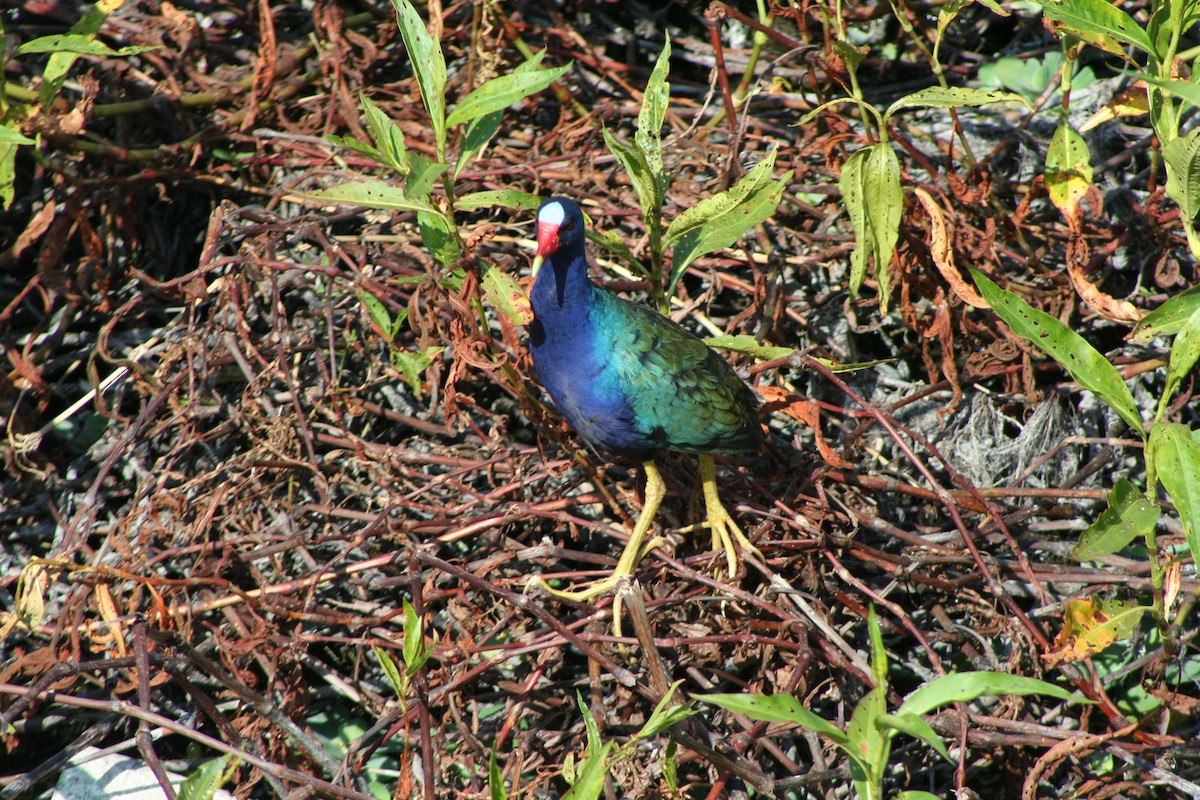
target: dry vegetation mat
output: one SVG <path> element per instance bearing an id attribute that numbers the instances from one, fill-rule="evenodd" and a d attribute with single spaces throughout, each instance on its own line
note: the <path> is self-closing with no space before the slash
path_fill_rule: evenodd
<path id="1" fill-rule="evenodd" d="M 0 455 L 0 799 L 41 796 L 99 751 L 121 755 L 169 797 L 407 797 L 1200 798 L 1200 413 L 1199 129 L 1198 0 L 901 3 L 780 2 L 178 2 L 19 0 L 1 9 L 0 174 Z M 530 359 L 530 278 L 539 202 L 566 195 L 586 212 L 593 281 L 673 318 L 724 357 L 761 399 L 762 449 L 716 457 L 719 498 L 751 544 L 728 561 L 705 530 L 704 461 L 668 450 L 655 455 L 667 494 L 628 577 L 575 600 L 551 594 L 610 574 L 646 498 L 639 463 L 587 445 L 554 408 Z"/>

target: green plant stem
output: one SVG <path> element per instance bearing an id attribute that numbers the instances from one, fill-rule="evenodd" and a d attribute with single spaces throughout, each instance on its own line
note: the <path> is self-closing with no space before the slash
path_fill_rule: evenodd
<path id="1" fill-rule="evenodd" d="M 1166 92 L 1158 88 L 1150 87 L 1148 91 L 1151 107 L 1150 119 L 1161 145 L 1165 146 L 1180 135 L 1180 120 L 1182 104 Z M 1181 27 L 1177 22 L 1171 26 L 1171 32 L 1166 51 L 1156 60 L 1155 69 L 1157 79 L 1165 81 L 1172 79 L 1171 73 L 1182 32 Z M 1187 229 L 1192 230 L 1189 221 Z"/>
<path id="2" fill-rule="evenodd" d="M 740 81 L 733 94 L 733 101 L 735 109 L 740 109 L 746 98 L 764 48 L 769 41 L 769 37 L 764 31 L 755 29 L 752 41 L 752 49 L 744 72 Z M 775 16 L 768 8 L 764 0 L 757 0 L 758 17 L 761 24 L 767 28 L 773 28 Z"/>
<path id="3" fill-rule="evenodd" d="M 1060 69 L 1060 87 L 1062 112 L 1060 123 L 1069 125 L 1068 115 L 1070 103 L 1070 95 L 1074 65 L 1077 54 L 1077 48 L 1072 37 L 1063 36 L 1063 62 Z"/>
<path id="4" fill-rule="evenodd" d="M 651 210 L 647 224 L 651 257 L 650 270 L 650 288 L 651 298 L 655 307 L 664 315 L 669 314 L 670 306 L 663 280 L 664 249 L 662 241 L 662 205 Z"/>
<path id="5" fill-rule="evenodd" d="M 940 35 L 935 41 L 932 51 L 927 48 L 924 41 L 920 38 L 905 13 L 906 9 L 902 4 L 904 0 L 891 0 L 893 14 L 910 39 L 925 58 L 941 87 L 950 89 L 939 55 L 941 40 Z M 953 123 L 953 128 L 962 148 L 963 156 L 969 168 L 974 168 L 977 162 L 959 119 L 957 109 L 951 108 L 949 112 Z"/>
<path id="6" fill-rule="evenodd" d="M 1146 536 L 1147 557 L 1149 562 L 1153 601 L 1151 611 L 1164 643 L 1170 641 L 1169 626 L 1166 616 L 1167 611 L 1164 607 L 1164 571 L 1159 555 L 1156 531 L 1151 527 Z"/>

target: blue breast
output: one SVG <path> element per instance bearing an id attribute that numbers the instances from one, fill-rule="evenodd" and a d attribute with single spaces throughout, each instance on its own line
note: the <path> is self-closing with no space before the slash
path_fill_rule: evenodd
<path id="1" fill-rule="evenodd" d="M 631 402 L 625 391 L 612 356 L 612 342 L 607 335 L 606 306 L 604 292 L 585 279 L 582 286 L 560 286 L 560 281 L 543 279 L 544 274 L 557 272 L 552 261 L 543 268 L 531 297 L 535 318 L 529 329 L 531 354 L 540 379 L 557 409 L 577 432 L 591 443 L 619 452 L 633 454 L 644 452 L 653 445 L 638 427 Z M 559 288 L 576 289 L 559 303 Z"/>

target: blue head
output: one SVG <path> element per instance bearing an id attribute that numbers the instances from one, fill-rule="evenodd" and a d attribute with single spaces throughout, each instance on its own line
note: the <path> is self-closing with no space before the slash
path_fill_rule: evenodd
<path id="1" fill-rule="evenodd" d="M 560 307 L 569 304 L 568 296 L 585 289 L 581 284 L 586 283 L 585 224 L 583 215 L 576 203 L 566 197 L 557 196 L 546 199 L 540 206 L 537 213 L 537 250 L 532 267 L 535 283 L 534 294 L 545 303 L 553 298 Z M 545 260 L 549 260 L 550 271 L 543 273 L 542 269 Z"/>

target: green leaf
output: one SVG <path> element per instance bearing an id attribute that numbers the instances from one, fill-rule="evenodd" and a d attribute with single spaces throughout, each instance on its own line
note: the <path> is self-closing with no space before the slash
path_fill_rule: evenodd
<path id="1" fill-rule="evenodd" d="M 447 80 L 446 66 L 440 44 L 430 36 L 425 24 L 410 0 L 391 0 L 397 12 L 397 20 L 413 72 L 417 79 L 419 90 L 433 129 L 439 158 L 445 155 L 446 137 L 445 92 Z"/>
<path id="2" fill-rule="evenodd" d="M 1160 398 L 1155 420 L 1161 419 L 1183 379 L 1190 375 L 1200 357 L 1200 308 L 1193 312 L 1188 322 L 1179 332 L 1171 348 L 1166 385 Z"/>
<path id="3" fill-rule="evenodd" d="M 898 234 L 903 201 L 898 160 L 890 145 L 884 142 L 863 149 L 853 154 L 843 166 L 839 185 L 857 240 L 851 259 L 850 290 L 855 297 L 865 280 L 868 259 L 873 258 L 882 314 L 887 312 L 890 289 L 888 270 Z"/>
<path id="4" fill-rule="evenodd" d="M 605 743 L 595 754 L 587 756 L 574 768 L 574 775 L 575 779 L 567 793 L 563 795 L 562 800 L 597 800 L 603 793 L 604 781 L 608 774 L 608 760 L 612 747 L 612 743 Z"/>
<path id="5" fill-rule="evenodd" d="M 389 653 L 376 645 L 372 645 L 372 650 L 389 680 L 398 699 L 402 701 L 406 699 L 408 680 L 403 676 L 394 660 Z"/>
<path id="6" fill-rule="evenodd" d="M 378 149 L 371 145 L 357 140 L 349 136 L 342 136 L 335 134 L 326 134 L 325 139 L 335 146 L 361 154 L 382 165 L 391 167 L 392 165 L 386 163 L 383 156 Z"/>
<path id="7" fill-rule="evenodd" d="M 233 756 L 230 753 L 206 762 L 197 768 L 182 783 L 176 796 L 178 800 L 211 800 L 224 783 L 226 767 Z"/>
<path id="8" fill-rule="evenodd" d="M 1175 138 L 1165 145 L 1162 152 L 1167 169 L 1166 193 L 1179 207 L 1192 255 L 1200 259 L 1200 239 L 1195 230 L 1195 217 L 1200 208 L 1200 128 L 1184 136 Z"/>
<path id="9" fill-rule="evenodd" d="M 669 740 L 665 749 L 664 756 L 661 764 L 663 777 L 673 797 L 677 797 L 679 790 L 677 768 L 678 764 L 677 759 L 677 743 L 673 740 Z"/>
<path id="10" fill-rule="evenodd" d="M 28 145 L 32 145 L 36 144 L 36 140 L 26 137 L 16 130 L 8 127 L 0 126 L 0 145 L 7 144 Z"/>
<path id="11" fill-rule="evenodd" d="M 503 116 L 503 109 L 498 110 L 475 117 L 468 123 L 460 144 L 460 151 L 454 174 L 456 178 L 466 166 L 481 152 L 497 131 Z M 536 74 L 543 57 L 542 52 L 519 64 L 513 71 L 513 74 Z"/>
<path id="12" fill-rule="evenodd" d="M 359 95 L 368 132 L 375 146 L 375 153 L 372 157 L 380 163 L 391 168 L 401 175 L 407 175 L 409 171 L 408 155 L 402 130 L 379 107 L 364 94 Z"/>
<path id="13" fill-rule="evenodd" d="M 648 739 L 680 722 L 696 713 L 693 709 L 690 701 L 684 702 L 675 701 L 674 696 L 683 681 L 676 681 L 671 686 L 666 694 L 657 704 L 651 716 L 642 727 L 633 737 L 637 739 Z"/>
<path id="14" fill-rule="evenodd" d="M 317 190 L 299 193 L 302 197 L 328 203 L 343 203 L 380 209 L 425 212 L 435 212 L 434 207 L 424 200 L 408 197 L 403 189 L 381 181 L 370 180 L 337 185 Z"/>
<path id="15" fill-rule="evenodd" d="M 453 109 L 446 120 L 447 126 L 455 126 L 504 109 L 521 100 L 546 88 L 571 68 L 570 62 L 562 67 L 540 70 L 515 70 L 508 74 L 491 79 L 478 87 Z M 542 55 L 538 54 L 534 63 L 540 62 Z"/>
<path id="16" fill-rule="evenodd" d="M 868 49 L 864 46 L 856 46 L 839 38 L 832 41 L 832 47 L 835 54 L 845 62 L 847 71 L 852 73 L 857 71 L 858 67 L 868 54 Z"/>
<path id="17" fill-rule="evenodd" d="M 602 129 L 602 135 L 610 151 L 627 172 L 638 199 L 643 219 L 650 220 L 662 210 L 665 189 L 660 181 L 660 176 L 653 171 L 647 159 L 647 155 L 639 148 L 622 143 L 606 129 Z"/>
<path id="18" fill-rule="evenodd" d="M 885 118 L 889 118 L 899 110 L 913 108 L 952 108 L 975 107 L 998 103 L 1017 102 L 1029 108 L 1029 104 L 1024 97 L 1016 93 L 1004 91 L 992 91 L 963 87 L 945 87 L 935 86 L 920 90 L 897 100 L 885 111 Z"/>
<path id="19" fill-rule="evenodd" d="M 1188 428 L 1176 423 L 1160 423 L 1151 428 L 1148 457 L 1154 460 L 1158 478 L 1169 495 L 1179 515 L 1184 531 L 1187 544 L 1195 560 L 1200 563 L 1200 444 L 1192 436 Z"/>
<path id="20" fill-rule="evenodd" d="M 814 357 L 816 361 L 835 374 L 848 373 L 869 369 L 879 365 L 892 363 L 898 360 L 894 358 L 884 359 L 879 359 L 863 362 L 853 362 L 839 363 L 827 358 Z"/>
<path id="21" fill-rule="evenodd" d="M 1155 48 L 1146 31 L 1128 14 L 1105 0 L 1038 0 L 1046 17 L 1059 22 L 1072 34 L 1085 41 L 1117 55 L 1124 55 L 1123 50 L 1111 44 L 1111 40 L 1134 46 L 1151 55 L 1155 55 Z"/>
<path id="22" fill-rule="evenodd" d="M 1137 538 L 1144 537 L 1153 530 L 1161 513 L 1159 507 L 1153 503 L 1127 479 L 1122 476 L 1108 495 L 1108 507 L 1087 530 L 1070 552 L 1071 557 L 1082 562 L 1091 561 L 1120 551 Z"/>
<path id="23" fill-rule="evenodd" d="M 494 749 L 489 755 L 489 792 L 490 800 L 507 800 L 507 793 L 504 784 L 503 777 Z"/>
<path id="24" fill-rule="evenodd" d="M 480 208 L 499 207 L 517 210 L 529 210 L 536 209 L 542 200 L 538 196 L 517 190 L 485 190 L 464 195 L 456 199 L 456 208 L 461 211 L 472 211 Z"/>
<path id="25" fill-rule="evenodd" d="M 161 46 L 128 46 L 115 49 L 89 36 L 73 34 L 57 34 L 39 37 L 24 43 L 17 48 L 15 55 L 23 55 L 43 53 L 64 53 L 108 57 L 123 57 L 161 49 Z"/>
<path id="26" fill-rule="evenodd" d="M 409 165 L 409 173 L 405 185 L 405 193 L 408 197 L 421 200 L 427 199 L 436 180 L 445 172 L 447 165 L 430 159 L 418 153 L 409 153 L 408 161 Z"/>
<path id="27" fill-rule="evenodd" d="M 392 359 L 395 366 L 400 371 L 411 390 L 416 397 L 422 397 L 422 378 L 425 371 L 429 366 L 435 356 L 441 353 L 443 348 L 439 347 L 434 347 L 426 350 L 413 352 L 398 350 L 392 352 Z"/>
<path id="28" fill-rule="evenodd" d="M 882 632 L 874 605 L 871 605 L 868 610 L 868 632 L 871 645 L 871 669 L 876 688 L 881 688 L 885 693 L 888 681 L 888 659 L 882 637 Z M 886 696 L 882 693 L 877 699 L 879 713 L 883 713 L 886 708 Z"/>
<path id="29" fill-rule="evenodd" d="M 1081 387 L 1094 392 L 1113 408 L 1123 420 L 1144 437 L 1145 431 L 1131 393 L 1114 366 L 1079 335 L 1048 314 L 1033 308 L 1017 295 L 1001 289 L 984 274 L 972 267 L 968 267 L 977 287 L 990 306 L 1010 327 L 1014 333 L 1028 340 L 1060 364 Z"/>
<path id="30" fill-rule="evenodd" d="M 911 714 L 899 713 L 894 715 L 890 714 L 883 714 L 877 718 L 876 723 L 880 728 L 906 734 L 928 744 L 949 761 L 952 760 L 942 739 L 921 717 Z"/>
<path id="31" fill-rule="evenodd" d="M 745 354 L 761 360 L 771 360 L 788 356 L 796 351 L 791 348 L 763 344 L 750 335 L 744 334 L 740 335 L 724 335 L 703 338 L 704 343 L 710 347 Z"/>
<path id="32" fill-rule="evenodd" d="M 573 779 L 570 790 L 563 796 L 563 800 L 595 800 L 602 794 L 604 781 L 608 774 L 608 766 L 609 756 L 614 746 L 612 742 L 604 742 L 601 738 L 597 722 L 581 695 L 577 692 L 577 702 L 583 714 L 587 736 L 587 743 L 583 760 L 571 770 Z"/>
<path id="33" fill-rule="evenodd" d="M 456 179 L 463 169 L 480 153 L 495 134 L 502 120 L 503 114 L 501 110 L 477 118 L 468 123 L 461 142 L 459 155 L 454 172 Z"/>
<path id="34" fill-rule="evenodd" d="M 643 263 L 635 256 L 630 248 L 616 232 L 607 230 L 601 231 L 596 231 L 589 226 L 587 237 L 592 242 L 614 254 L 623 260 L 640 275 L 648 277 L 650 273 Z"/>
<path id="35" fill-rule="evenodd" d="M 1162 80 L 1144 73 L 1126 73 L 1134 77 L 1143 79 L 1149 84 L 1186 101 L 1196 106 L 1200 106 L 1200 85 L 1188 81 L 1170 80 Z"/>
<path id="36" fill-rule="evenodd" d="M 59 51 L 51 54 L 42 72 L 42 83 L 39 89 L 39 101 L 43 107 L 47 108 L 62 88 L 71 67 L 79 56 L 75 52 Z M 111 13 L 121 5 L 121 0 L 100 0 L 91 6 L 81 19 L 71 26 L 68 35 L 77 36 L 87 39 L 93 39 Z"/>
<path id="37" fill-rule="evenodd" d="M 855 706 L 846 730 L 847 742 L 842 748 L 858 766 L 864 776 L 855 782 L 877 785 L 881 782 L 883 772 L 887 765 L 891 738 L 880 729 L 877 723 L 879 718 L 886 713 L 886 684 L 875 687 Z"/>
<path id="38" fill-rule="evenodd" d="M 360 301 L 366 309 L 372 321 L 389 342 L 395 338 L 400 326 L 407 316 L 407 309 L 402 309 L 394 320 L 383 302 L 369 292 L 361 289 L 357 294 Z"/>
<path id="39" fill-rule="evenodd" d="M 667 245 L 685 236 L 700 230 L 714 220 L 721 220 L 732 215 L 733 210 L 756 192 L 769 186 L 777 152 L 773 149 L 733 187 L 717 195 L 702 200 L 694 206 L 680 213 L 670 224 L 665 234 L 664 240 Z"/>
<path id="40" fill-rule="evenodd" d="M 1051 201 L 1066 218 L 1073 220 L 1078 216 L 1078 205 L 1092 184 L 1093 171 L 1090 162 L 1090 154 L 1085 140 L 1065 119 L 1058 127 L 1051 140 L 1046 158 L 1045 181 Z"/>
<path id="41" fill-rule="evenodd" d="M 1147 344 L 1157 337 L 1175 335 L 1185 327 L 1196 312 L 1200 310 L 1200 286 L 1195 286 L 1179 293 L 1169 299 L 1158 308 L 1140 320 L 1127 338 L 1137 344 Z"/>
<path id="42" fill-rule="evenodd" d="M 789 695 L 717 694 L 694 695 L 696 699 L 716 705 L 731 712 L 744 715 L 759 721 L 792 723 L 813 731 L 839 745 L 844 745 L 848 740 L 845 732 L 833 724 L 804 707 L 797 698 Z"/>
<path id="43" fill-rule="evenodd" d="M 426 647 L 423 622 L 416 613 L 414 608 L 407 598 L 403 598 L 404 630 L 403 656 L 408 677 L 413 676 L 430 658 L 432 650 Z"/>
<path id="44" fill-rule="evenodd" d="M 962 701 L 966 702 L 985 696 L 1042 694 L 1065 700 L 1074 697 L 1071 693 L 1053 684 L 1037 679 L 1005 673 L 982 671 L 968 671 L 947 674 L 923 685 L 908 696 L 897 713 L 925 715 L 940 707 Z M 1073 699 L 1091 703 L 1078 697 Z"/>
<path id="45" fill-rule="evenodd" d="M 653 174 L 659 177 L 660 183 L 663 169 L 661 139 L 661 134 L 669 104 L 670 92 L 670 85 L 666 80 L 669 69 L 669 62 L 671 51 L 670 37 L 668 33 L 644 92 L 638 118 L 634 144 L 645 154 L 648 167 Z"/>
<path id="46" fill-rule="evenodd" d="M 0 143 L 0 210 L 5 210 L 10 206 L 15 197 L 14 183 L 15 179 L 15 162 L 18 144 Z"/>
<path id="47" fill-rule="evenodd" d="M 919 790 L 907 790 L 899 793 L 895 796 L 895 800 L 943 800 L 938 796 L 931 793 Z"/>
<path id="48" fill-rule="evenodd" d="M 528 299 L 524 291 L 513 277 L 492 264 L 485 270 L 481 285 L 486 302 L 496 309 L 516 325 L 526 325 L 532 317 Z"/>
<path id="49" fill-rule="evenodd" d="M 447 267 L 456 263 L 461 255 L 461 250 L 454 226 L 442 213 L 433 211 L 422 211 L 417 214 L 418 224 L 424 245 L 439 263 Z"/>
<path id="50" fill-rule="evenodd" d="M 782 198 L 790 172 L 777 181 L 770 179 L 777 153 L 773 149 L 764 159 L 746 174 L 736 185 L 721 193 L 704 199 L 675 218 L 667 230 L 665 238 L 667 244 L 674 242 L 671 271 L 668 292 L 673 291 L 674 287 L 693 261 L 718 249 L 733 245 L 748 231 L 774 214 Z"/>

